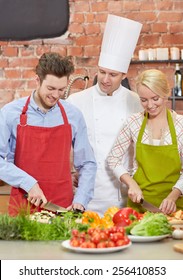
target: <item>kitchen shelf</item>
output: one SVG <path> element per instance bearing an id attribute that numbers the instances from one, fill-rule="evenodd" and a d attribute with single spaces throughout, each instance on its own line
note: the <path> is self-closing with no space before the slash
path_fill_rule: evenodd
<path id="1" fill-rule="evenodd" d="M 131 60 L 131 64 L 139 64 L 146 63 L 144 64 L 157 63 L 183 63 L 183 60 L 179 59 L 181 60 Z"/>
<path id="2" fill-rule="evenodd" d="M 175 110 L 176 110 L 176 101 L 178 101 L 182 100 L 183 102 L 183 96 L 175 96 L 173 95 L 169 97 L 169 100 L 173 101 L 172 102 L 172 109 Z"/>

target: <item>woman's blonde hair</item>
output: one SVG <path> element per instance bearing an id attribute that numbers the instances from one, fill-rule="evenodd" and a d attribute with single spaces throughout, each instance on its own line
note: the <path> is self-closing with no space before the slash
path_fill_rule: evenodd
<path id="1" fill-rule="evenodd" d="M 165 74 L 159 70 L 155 69 L 144 70 L 137 78 L 136 83 L 137 94 L 138 93 L 138 89 L 140 85 L 143 85 L 147 87 L 154 92 L 154 93 L 163 98 L 167 97 L 167 99 L 170 95 L 170 89 L 169 84 L 167 78 Z"/>

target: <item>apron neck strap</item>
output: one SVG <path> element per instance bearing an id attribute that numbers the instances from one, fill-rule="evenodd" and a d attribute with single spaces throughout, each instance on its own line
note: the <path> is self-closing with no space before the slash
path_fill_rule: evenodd
<path id="1" fill-rule="evenodd" d="M 177 145 L 177 140 L 175 127 L 174 125 L 172 116 L 170 111 L 167 109 L 167 114 L 168 122 L 169 126 L 172 139 L 172 143 L 175 145 Z"/>
<path id="2" fill-rule="evenodd" d="M 68 119 L 66 115 L 65 111 L 61 103 L 58 101 L 58 105 L 60 108 L 64 122 L 64 124 L 67 124 L 68 126 Z"/>
<path id="3" fill-rule="evenodd" d="M 172 140 L 172 144 L 177 145 L 177 140 L 175 128 L 171 114 L 171 113 L 167 108 L 167 117 L 170 130 L 170 132 Z M 137 141 L 138 143 L 142 141 L 142 137 L 146 126 L 148 117 L 148 113 L 146 111 L 141 127 L 141 129 L 140 129 Z"/>
<path id="4" fill-rule="evenodd" d="M 137 142 L 137 143 L 141 143 L 142 138 L 145 128 L 147 121 L 147 119 L 148 115 L 146 111 L 141 127 L 138 135 Z"/>
<path id="5" fill-rule="evenodd" d="M 27 100 L 22 110 L 22 112 L 20 116 L 20 125 L 25 126 L 27 123 L 27 116 L 26 112 L 28 108 L 28 105 L 30 101 L 30 95 L 27 99 Z"/>

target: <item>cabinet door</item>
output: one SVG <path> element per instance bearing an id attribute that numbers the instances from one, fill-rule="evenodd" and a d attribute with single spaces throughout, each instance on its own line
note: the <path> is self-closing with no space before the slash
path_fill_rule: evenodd
<path id="1" fill-rule="evenodd" d="M 0 195 L 0 214 L 3 214 L 8 212 L 9 197 L 9 195 Z"/>

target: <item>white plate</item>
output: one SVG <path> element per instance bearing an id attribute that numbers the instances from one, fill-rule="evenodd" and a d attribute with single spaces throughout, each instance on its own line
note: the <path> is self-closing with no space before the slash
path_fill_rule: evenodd
<path id="1" fill-rule="evenodd" d="M 121 246 L 116 247 L 104 248 L 85 248 L 75 247 L 71 246 L 69 242 L 70 242 L 70 240 L 66 240 L 62 242 L 62 246 L 67 249 L 77 252 L 82 253 L 105 253 L 114 252 L 118 251 L 123 250 L 131 246 L 132 243 L 130 242 L 129 244 Z"/>
<path id="2" fill-rule="evenodd" d="M 165 234 L 167 235 L 153 236 L 142 236 L 128 235 L 129 239 L 133 242 L 151 242 L 158 241 L 170 236 L 169 234 Z"/>

